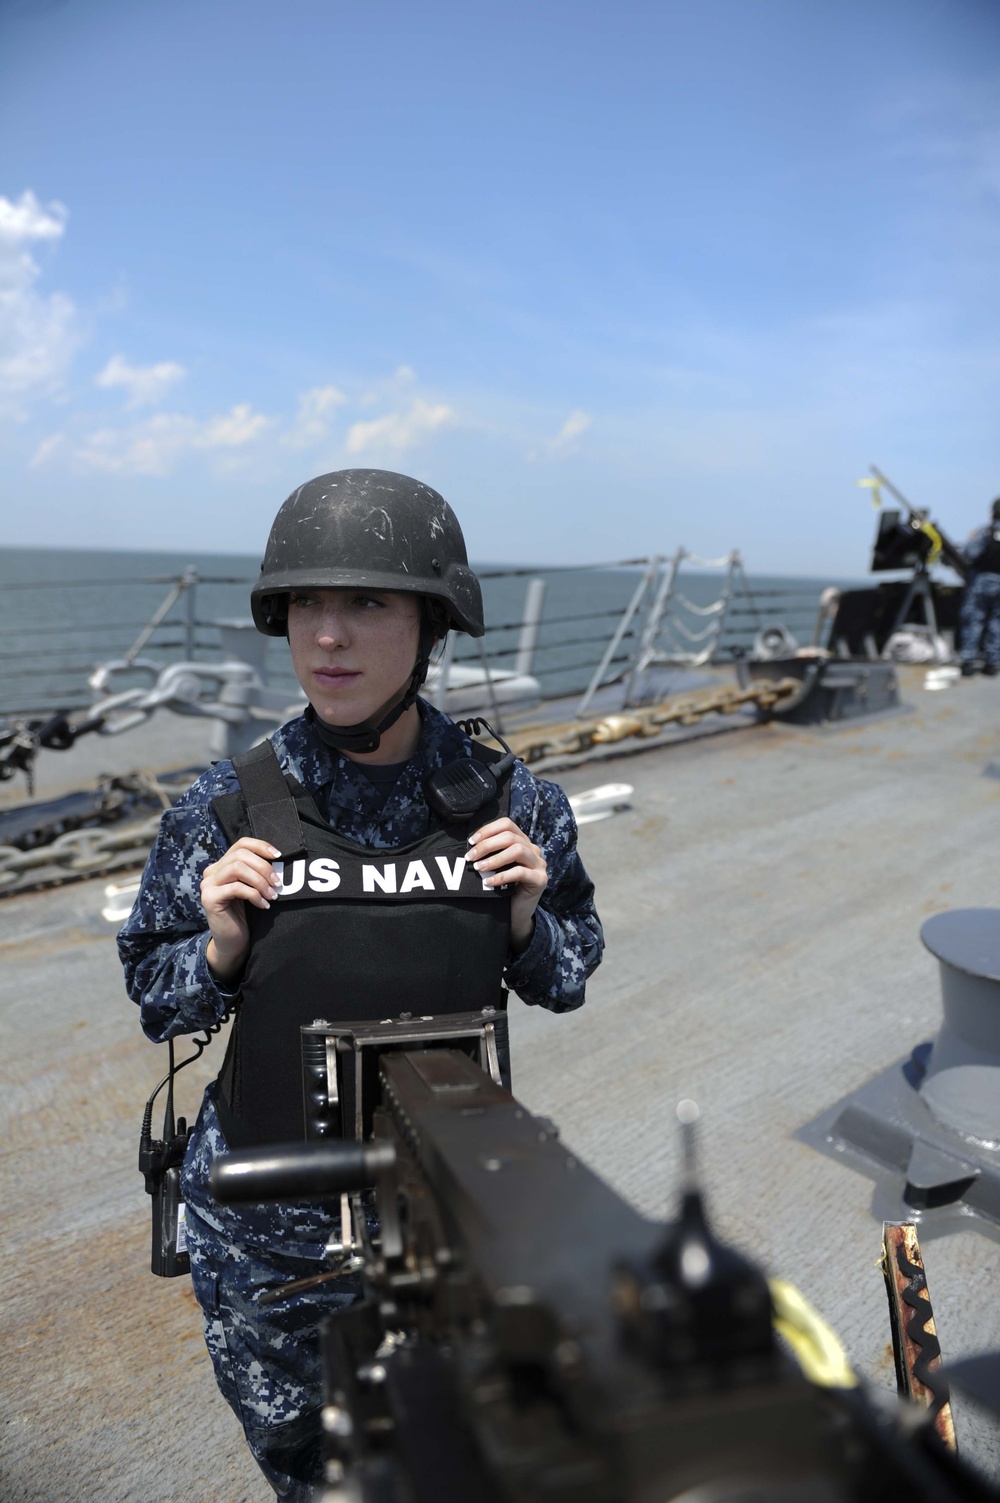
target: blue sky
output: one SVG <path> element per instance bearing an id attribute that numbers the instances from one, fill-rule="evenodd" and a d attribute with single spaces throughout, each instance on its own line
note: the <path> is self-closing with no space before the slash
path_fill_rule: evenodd
<path id="1" fill-rule="evenodd" d="M 1000 7 L 992 0 L 695 0 L 468 4 L 377 0 L 4 0 L 0 23 L 0 537 L 13 544 L 255 550 L 283 496 L 309 475 L 355 463 L 403 470 L 434 483 L 456 506 L 476 558 L 546 562 L 609 559 L 684 546 L 710 556 L 739 545 L 751 570 L 856 576 L 865 570 L 874 519 L 857 479 L 872 460 L 962 537 L 1000 491 Z"/>

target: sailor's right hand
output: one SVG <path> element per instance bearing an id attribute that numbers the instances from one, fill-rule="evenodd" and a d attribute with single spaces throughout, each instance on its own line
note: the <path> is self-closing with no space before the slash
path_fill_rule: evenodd
<path id="1" fill-rule="evenodd" d="M 266 910 L 277 895 L 277 882 L 271 862 L 280 857 L 280 852 L 266 841 L 244 836 L 234 843 L 218 861 L 206 867 L 201 878 L 200 894 L 210 933 L 206 956 L 210 971 L 216 979 L 225 983 L 235 978 L 243 967 L 249 948 L 249 931 L 245 911 L 245 902 Z"/>

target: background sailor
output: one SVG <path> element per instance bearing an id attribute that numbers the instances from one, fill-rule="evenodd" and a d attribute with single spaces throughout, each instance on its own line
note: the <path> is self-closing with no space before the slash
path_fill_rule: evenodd
<path id="1" fill-rule="evenodd" d="M 970 569 L 961 607 L 961 663 L 963 675 L 969 676 L 979 671 L 991 676 L 1000 672 L 1000 497 L 992 502 L 990 523 L 974 532 L 963 552 Z"/>

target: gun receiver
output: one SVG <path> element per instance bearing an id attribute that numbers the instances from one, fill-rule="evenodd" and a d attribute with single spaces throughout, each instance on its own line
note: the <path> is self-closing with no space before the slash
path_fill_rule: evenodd
<path id="1" fill-rule="evenodd" d="M 643 1218 L 561 1143 L 552 1125 L 534 1116 L 463 1051 L 441 1047 L 384 1054 L 371 1143 L 289 1145 L 257 1154 L 273 1180 L 284 1157 L 300 1193 L 315 1155 L 314 1194 L 340 1193 L 349 1184 L 374 1186 L 380 1231 L 371 1232 L 364 1190 L 353 1193 L 355 1238 L 363 1261 L 364 1299 L 328 1318 L 323 1329 L 327 1485 L 321 1503 L 712 1503 L 870 1503 L 904 1494 L 914 1503 L 955 1503 L 999 1496 L 942 1450 L 929 1426 L 902 1425 L 853 1390 L 821 1388 L 808 1381 L 774 1338 L 769 1288 L 761 1271 L 711 1234 L 697 1189 L 688 1178 L 678 1221 L 665 1226 Z M 221 1189 L 235 1179 L 222 1159 L 213 1180 Z M 246 1182 L 253 1154 L 232 1157 Z"/>

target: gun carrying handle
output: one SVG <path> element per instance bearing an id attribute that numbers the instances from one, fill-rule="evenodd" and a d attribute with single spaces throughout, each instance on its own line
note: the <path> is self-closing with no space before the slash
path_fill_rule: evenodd
<path id="1" fill-rule="evenodd" d="M 210 1170 L 210 1188 L 215 1199 L 222 1203 L 258 1203 L 266 1201 L 325 1198 L 371 1187 L 395 1165 L 395 1147 L 389 1142 L 358 1143 L 353 1141 L 279 1145 L 273 1147 L 238 1151 L 217 1159 Z"/>

